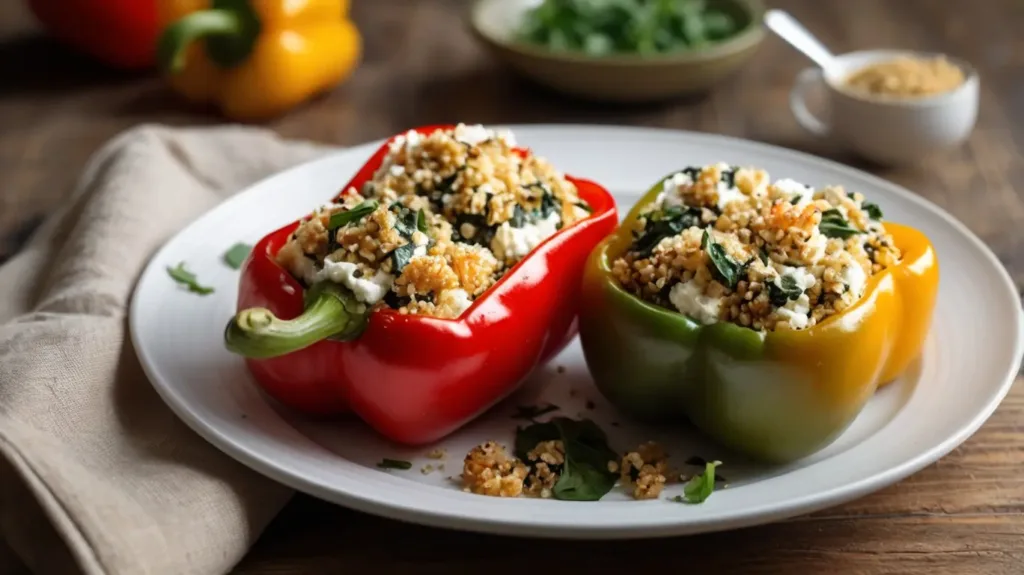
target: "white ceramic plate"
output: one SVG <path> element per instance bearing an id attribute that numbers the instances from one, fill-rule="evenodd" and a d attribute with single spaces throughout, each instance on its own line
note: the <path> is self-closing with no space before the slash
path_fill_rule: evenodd
<path id="1" fill-rule="evenodd" d="M 329 199 L 380 143 L 356 147 L 278 174 L 223 203 L 182 231 L 156 254 L 140 279 L 130 310 L 130 327 L 135 348 L 148 377 L 169 406 L 204 438 L 248 466 L 298 490 L 366 512 L 429 525 L 506 534 L 575 538 L 630 538 L 713 531 L 769 522 L 839 504 L 896 482 L 941 457 L 969 437 L 989 417 L 1010 388 L 1022 357 L 1021 307 L 1012 281 L 989 249 L 955 219 L 910 192 L 875 177 L 804 154 L 730 138 L 666 130 L 575 126 L 514 126 L 518 139 L 568 173 L 600 181 L 615 194 L 622 214 L 659 177 L 682 166 L 720 161 L 765 167 L 774 177 L 790 177 L 813 185 L 840 184 L 862 192 L 882 207 L 888 219 L 917 227 L 931 237 L 941 261 L 942 275 L 935 320 L 921 361 L 903 379 L 880 392 L 850 428 L 827 449 L 785 468 L 751 465 L 688 433 L 635 426 L 607 405 L 593 388 L 577 343 L 537 373 L 520 392 L 438 445 L 449 452 L 444 471 L 422 474 L 429 448 L 409 449 L 388 444 L 357 420 L 313 422 L 281 409 L 258 392 L 241 360 L 222 349 L 222 329 L 234 310 L 238 273 L 222 264 L 219 255 L 237 241 L 251 242 Z M 678 465 L 693 455 L 724 460 L 720 471 L 730 483 L 699 506 L 667 501 L 682 488 L 673 485 L 659 500 L 635 501 L 617 489 L 597 503 L 492 498 L 464 493 L 449 477 L 460 473 L 462 456 L 474 445 L 493 438 L 510 445 L 517 421 L 510 418 L 516 405 L 552 401 L 567 415 L 591 417 L 607 431 L 617 451 L 650 439 L 662 441 Z M 203 298 L 177 287 L 164 268 L 185 260 L 204 282 L 217 290 Z M 384 456 L 414 461 L 411 471 L 383 471 L 374 466 Z"/>

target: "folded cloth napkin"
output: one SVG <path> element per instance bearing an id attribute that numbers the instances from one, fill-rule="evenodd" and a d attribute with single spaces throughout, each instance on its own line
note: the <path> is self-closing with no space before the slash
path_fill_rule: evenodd
<path id="1" fill-rule="evenodd" d="M 0 534 L 0 568 L 15 554 L 33 573 L 144 574 L 199 574 L 228 572 L 293 492 L 255 473 L 214 449 L 184 425 L 162 403 L 141 370 L 127 332 L 127 305 L 139 273 L 157 248 L 191 220 L 245 186 L 276 171 L 330 151 L 326 147 L 282 140 L 267 131 L 236 126 L 192 129 L 141 126 L 116 137 L 92 158 L 69 201 L 46 221 L 20 253 L 0 267 Z"/>

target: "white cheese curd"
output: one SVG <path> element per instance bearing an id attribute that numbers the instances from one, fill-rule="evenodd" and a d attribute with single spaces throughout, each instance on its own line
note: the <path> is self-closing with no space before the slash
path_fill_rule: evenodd
<path id="1" fill-rule="evenodd" d="M 408 130 L 405 134 L 399 135 L 394 138 L 389 146 L 389 152 L 393 154 L 396 153 L 404 147 L 407 151 L 411 151 L 418 147 L 422 140 L 422 136 L 414 130 Z"/>
<path id="2" fill-rule="evenodd" d="M 389 169 L 392 176 L 397 177 L 402 176 L 405 172 L 405 167 L 397 164 L 392 164 Z"/>
<path id="3" fill-rule="evenodd" d="M 721 305 L 721 298 L 704 295 L 699 287 L 693 281 L 676 283 L 669 292 L 669 300 L 677 309 L 680 313 L 684 314 L 701 323 L 710 325 L 718 321 Z"/>
<path id="4" fill-rule="evenodd" d="M 800 198 L 795 205 L 801 208 L 809 204 L 813 201 L 813 197 L 814 189 L 792 179 L 783 179 L 776 181 L 773 185 L 780 191 Z"/>
<path id="5" fill-rule="evenodd" d="M 493 133 L 485 128 L 483 125 L 472 125 L 458 124 L 454 131 L 454 136 L 456 140 L 472 146 L 488 140 L 493 137 Z"/>
<path id="6" fill-rule="evenodd" d="M 781 276 L 787 276 L 791 277 L 802 291 L 809 289 L 815 285 L 816 281 L 815 276 L 804 268 L 787 266 L 783 265 L 780 277 L 773 282 L 781 288 Z"/>
<path id="7" fill-rule="evenodd" d="M 547 238 L 556 233 L 558 224 L 562 221 L 558 212 L 553 212 L 548 217 L 526 224 L 519 228 L 513 228 L 507 221 L 498 227 L 491 242 L 491 250 L 499 260 L 514 259 L 519 259 L 524 257 Z"/>
<path id="8" fill-rule="evenodd" d="M 413 257 L 423 256 L 427 255 L 427 245 L 421 245 L 414 248 Z"/>
<path id="9" fill-rule="evenodd" d="M 677 172 L 663 181 L 662 186 L 662 190 L 657 197 L 655 201 L 655 205 L 666 208 L 683 205 L 683 199 L 679 192 L 680 189 L 686 186 L 692 185 L 693 181 L 688 174 L 681 172 Z"/>
<path id="10" fill-rule="evenodd" d="M 350 289 L 358 300 L 368 304 L 374 304 L 381 300 L 391 287 L 395 277 L 379 270 L 372 278 L 356 277 L 357 265 L 349 262 L 335 262 L 328 258 L 324 262 L 324 267 L 313 276 L 311 283 L 326 280 L 341 284 Z"/>
<path id="11" fill-rule="evenodd" d="M 747 198 L 745 194 L 737 188 L 728 186 L 725 182 L 719 181 L 717 186 L 718 196 L 717 206 L 721 209 L 731 202 L 739 200 L 743 200 Z"/>
<path id="12" fill-rule="evenodd" d="M 497 137 L 505 142 L 508 147 L 513 147 L 513 148 L 517 146 L 517 141 L 514 135 L 510 130 L 505 129 L 497 131 Z"/>
<path id="13" fill-rule="evenodd" d="M 847 215 L 847 210 L 843 203 L 845 196 L 836 188 L 826 188 L 824 191 L 824 198 L 832 207 L 837 209 L 845 218 Z"/>
<path id="14" fill-rule="evenodd" d="M 867 275 L 859 264 L 855 262 L 851 262 L 843 268 L 841 275 L 842 282 L 847 285 L 850 291 L 860 298 L 863 293 L 867 279 Z"/>
<path id="15" fill-rule="evenodd" d="M 802 329 L 806 328 L 809 322 L 808 312 L 810 311 L 809 299 L 806 294 L 802 294 L 795 300 L 790 300 L 782 307 L 776 309 L 776 313 L 784 319 L 789 325 L 795 329 Z"/>
<path id="16" fill-rule="evenodd" d="M 437 306 L 449 307 L 455 311 L 455 317 L 459 316 L 463 313 L 472 305 L 473 301 L 465 290 L 459 288 L 442 290 L 438 295 Z"/>

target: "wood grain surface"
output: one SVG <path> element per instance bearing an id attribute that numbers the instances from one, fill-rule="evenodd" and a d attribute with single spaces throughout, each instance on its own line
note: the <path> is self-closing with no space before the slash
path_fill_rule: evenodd
<path id="1" fill-rule="evenodd" d="M 837 52 L 874 47 L 900 47 L 941 51 L 970 60 L 982 73 L 981 111 L 977 128 L 964 147 L 911 168 L 882 171 L 802 132 L 788 111 L 787 96 L 795 74 L 809 63 L 780 41 L 770 36 L 752 62 L 739 74 L 707 96 L 655 106 L 608 107 L 565 99 L 511 76 L 484 53 L 462 26 L 466 2 L 439 0 L 354 0 L 354 18 L 365 36 L 365 59 L 348 84 L 268 125 L 283 135 L 345 145 L 376 139 L 417 124 L 458 121 L 492 123 L 567 122 L 661 126 L 727 134 L 804 150 L 866 169 L 913 190 L 954 214 L 990 245 L 1020 286 L 1024 274 L 1024 1 L 1009 0 L 778 0 L 768 4 L 789 10 Z M 417 527 L 367 516 L 297 495 L 237 568 L 240 574 L 376 572 L 443 573 L 599 570 L 629 572 L 670 569 L 697 573 L 1024 574 L 1024 388 L 1018 384 L 990 421 L 972 438 L 948 456 L 901 483 L 844 506 L 773 525 L 705 536 L 625 543 L 573 543 L 490 537 Z M 157 78 L 108 72 L 40 36 L 19 0 L 0 1 L 0 262 L 48 211 L 63 200 L 87 157 L 116 132 L 140 123 L 201 124 L 222 122 L 218 116 L 184 107 Z"/>

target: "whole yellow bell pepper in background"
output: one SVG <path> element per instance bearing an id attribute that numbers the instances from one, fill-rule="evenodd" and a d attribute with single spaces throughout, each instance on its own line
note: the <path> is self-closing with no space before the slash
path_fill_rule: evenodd
<path id="1" fill-rule="evenodd" d="M 348 17 L 348 0 L 159 0 L 161 22 L 168 23 L 158 42 L 157 55 L 160 66 L 168 75 L 172 87 L 192 102 L 217 104 L 227 118 L 239 121 L 260 121 L 274 117 L 346 80 L 358 65 L 362 51 L 361 35 Z"/>

